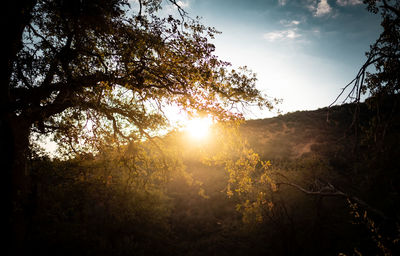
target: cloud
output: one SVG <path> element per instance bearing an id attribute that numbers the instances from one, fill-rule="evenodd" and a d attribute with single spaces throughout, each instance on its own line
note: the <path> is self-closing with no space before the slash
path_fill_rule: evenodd
<path id="1" fill-rule="evenodd" d="M 189 2 L 187 1 L 177 1 L 177 3 L 176 1 L 177 5 L 181 7 L 182 8 L 189 7 Z"/>
<path id="2" fill-rule="evenodd" d="M 282 19 L 284 20 L 280 20 L 280 24 L 284 26 L 285 27 L 294 27 L 298 26 L 301 22 L 297 20 L 290 20 Z"/>
<path id="3" fill-rule="evenodd" d="M 178 10 L 178 6 L 184 10 L 185 11 L 186 11 L 190 10 L 193 0 L 180 0 L 178 1 L 160 1 L 161 3 L 161 9 L 159 12 L 161 16 L 167 17 L 170 15 L 172 15 L 176 17 L 180 17 L 180 14 Z"/>
<path id="4" fill-rule="evenodd" d="M 350 6 L 358 5 L 364 3 L 360 0 L 337 0 L 336 3 L 341 6 L 348 6 L 352 5 Z"/>
<path id="5" fill-rule="evenodd" d="M 287 0 L 278 0 L 278 4 L 281 6 L 285 6 L 287 2 Z"/>
<path id="6" fill-rule="evenodd" d="M 263 38 L 270 42 L 282 41 L 287 40 L 292 40 L 301 37 L 301 35 L 297 33 L 296 29 L 289 29 L 287 30 L 281 30 L 265 33 L 263 36 Z"/>
<path id="7" fill-rule="evenodd" d="M 318 4 L 314 14 L 315 16 L 320 17 L 328 14 L 333 10 L 327 1 L 327 0 L 321 0 Z"/>
<path id="8" fill-rule="evenodd" d="M 327 0 L 307 0 L 308 3 L 306 7 L 308 9 L 312 12 L 314 16 L 319 17 L 321 17 L 327 15 L 331 13 L 332 9 Z M 341 1 L 348 1 L 346 0 L 338 0 Z M 349 1 L 353 1 L 355 0 L 351 0 Z"/>
<path id="9" fill-rule="evenodd" d="M 292 20 L 290 24 L 293 25 L 299 25 L 300 23 L 300 21 L 294 20 L 293 21 Z"/>

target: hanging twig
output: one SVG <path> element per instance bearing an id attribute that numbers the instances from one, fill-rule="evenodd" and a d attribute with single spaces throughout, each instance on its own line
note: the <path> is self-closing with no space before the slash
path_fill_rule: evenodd
<path id="1" fill-rule="evenodd" d="M 364 201 L 360 199 L 359 198 L 348 194 L 338 189 L 328 182 L 322 187 L 318 190 L 310 190 L 306 189 L 299 185 L 291 182 L 277 182 L 279 183 L 275 183 L 278 187 L 282 185 L 285 185 L 293 187 L 307 195 L 326 197 L 340 197 L 345 198 L 357 203 L 369 211 L 374 213 L 378 215 L 384 219 L 389 219 L 383 212 L 373 207 Z"/>

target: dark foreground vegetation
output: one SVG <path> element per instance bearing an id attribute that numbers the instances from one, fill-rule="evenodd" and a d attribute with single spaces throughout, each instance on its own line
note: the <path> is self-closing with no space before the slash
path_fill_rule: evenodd
<path id="1" fill-rule="evenodd" d="M 256 188 L 265 192 L 269 201 L 254 207 L 245 207 L 247 199 L 251 203 L 258 201 L 251 193 L 227 196 L 227 181 L 230 175 L 223 166 L 209 165 L 198 158 L 201 148 L 186 146 L 183 162 L 169 163 L 177 169 L 185 165 L 186 172 L 172 171 L 166 175 L 153 171 L 151 167 L 131 169 L 129 163 L 133 151 L 107 152 L 98 156 L 85 155 L 66 161 L 37 158 L 32 161 L 35 185 L 31 225 L 29 234 L 30 250 L 38 255 L 339 255 L 397 255 L 399 251 L 399 154 L 400 118 L 397 106 L 392 105 L 393 101 L 386 101 L 384 108 L 395 110 L 382 141 L 376 142 L 379 130 L 373 112 L 365 103 L 360 105 L 360 128 L 356 136 L 356 126 L 352 126 L 356 106 L 351 104 L 311 111 L 297 112 L 269 119 L 248 121 L 240 128 L 252 147 L 265 159 L 270 160 L 269 173 L 277 189 Z M 257 172 L 251 174 L 256 178 Z"/>

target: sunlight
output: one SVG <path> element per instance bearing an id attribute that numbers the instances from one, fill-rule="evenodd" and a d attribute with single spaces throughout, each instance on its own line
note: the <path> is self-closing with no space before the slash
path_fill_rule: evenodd
<path id="1" fill-rule="evenodd" d="M 212 119 L 210 117 L 206 117 L 204 118 L 197 118 L 189 120 L 187 122 L 185 129 L 189 135 L 195 139 L 199 139 L 198 140 L 206 138 L 209 134 L 210 128 L 213 123 Z"/>

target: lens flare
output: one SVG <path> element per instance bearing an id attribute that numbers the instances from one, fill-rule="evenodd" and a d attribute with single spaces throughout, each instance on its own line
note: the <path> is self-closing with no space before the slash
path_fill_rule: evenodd
<path id="1" fill-rule="evenodd" d="M 190 136 L 194 138 L 199 140 L 204 139 L 208 136 L 210 129 L 210 128 L 213 123 L 212 119 L 210 118 L 195 118 L 197 119 L 192 119 L 187 122 L 186 127 L 185 129 Z"/>

